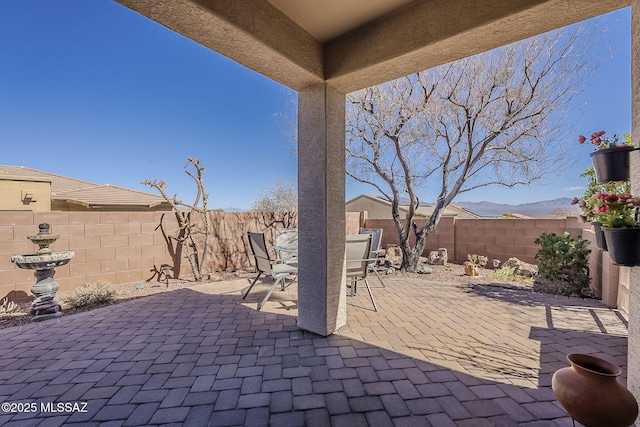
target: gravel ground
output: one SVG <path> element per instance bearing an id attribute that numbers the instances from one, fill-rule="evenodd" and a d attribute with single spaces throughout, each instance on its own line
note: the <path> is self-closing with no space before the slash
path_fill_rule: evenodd
<path id="1" fill-rule="evenodd" d="M 255 276 L 254 271 L 240 271 L 232 273 L 215 273 L 210 275 L 210 279 L 205 282 L 196 282 L 186 279 L 169 279 L 168 284 L 164 281 L 158 282 L 154 280 L 149 282 L 140 281 L 117 284 L 109 286 L 117 291 L 116 303 L 128 300 L 183 288 L 195 286 L 205 283 L 212 283 L 230 280 L 247 279 L 249 283 Z M 531 280 L 516 282 L 497 280 L 488 276 L 491 270 L 481 268 L 479 276 L 466 276 L 462 265 L 450 263 L 446 266 L 430 266 L 433 271 L 429 274 L 405 273 L 397 271 L 386 277 L 393 278 L 415 278 L 427 281 L 447 283 L 454 285 L 492 284 L 500 286 L 520 287 L 529 289 L 533 286 Z M 0 329 L 26 324 L 29 320 L 28 311 L 29 313 L 30 302 L 20 302 L 18 310 L 8 315 L 0 315 Z M 70 315 L 85 310 L 73 310 L 63 305 L 63 315 Z M 61 301 L 67 293 L 59 293 L 58 297 Z M 379 272 L 383 277 L 385 274 L 384 269 L 380 268 Z"/>

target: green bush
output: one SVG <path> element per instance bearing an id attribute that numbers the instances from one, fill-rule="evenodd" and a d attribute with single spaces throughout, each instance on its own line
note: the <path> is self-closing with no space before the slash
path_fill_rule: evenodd
<path id="1" fill-rule="evenodd" d="M 539 270 L 539 276 L 534 283 L 534 290 L 569 296 L 589 297 L 593 296 L 590 286 L 588 259 L 590 250 L 586 248 L 588 242 L 580 237 L 575 239 L 566 231 L 563 236 L 559 236 L 554 233 L 549 234 L 543 233 L 534 242 L 541 247 L 535 257 L 538 262 Z"/>
<path id="2" fill-rule="evenodd" d="M 109 284 L 105 282 L 99 282 L 95 285 L 91 285 L 85 282 L 82 286 L 76 289 L 63 298 L 63 302 L 71 308 L 76 309 L 83 309 L 112 304 L 115 300 L 117 293 L 117 291 L 109 287 Z"/>

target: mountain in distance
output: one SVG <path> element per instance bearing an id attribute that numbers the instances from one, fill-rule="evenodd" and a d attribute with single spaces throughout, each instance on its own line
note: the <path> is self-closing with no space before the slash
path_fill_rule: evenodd
<path id="1" fill-rule="evenodd" d="M 483 217 L 500 217 L 506 214 L 521 214 L 530 217 L 539 218 L 562 217 L 569 215 L 573 215 L 577 213 L 576 207 L 571 204 L 572 199 L 565 197 L 551 200 L 547 200 L 530 203 L 516 204 L 502 204 L 483 201 L 481 202 L 458 202 L 454 201 L 453 204 L 460 206 L 469 211 Z"/>

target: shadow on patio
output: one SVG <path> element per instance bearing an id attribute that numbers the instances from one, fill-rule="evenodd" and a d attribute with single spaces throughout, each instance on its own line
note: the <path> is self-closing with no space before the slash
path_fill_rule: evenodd
<path id="1" fill-rule="evenodd" d="M 303 425 L 475 426 L 492 425 L 569 426 L 572 422 L 558 405 L 549 386 L 551 373 L 567 364 L 566 353 L 585 352 L 600 356 L 626 368 L 626 326 L 617 313 L 594 301 L 562 298 L 516 290 L 483 292 L 479 289 L 415 280 L 386 279 L 387 287 L 374 289 L 381 311 L 372 312 L 366 291 L 348 300 L 348 325 L 328 338 L 300 331 L 296 325 L 295 287 L 274 297 L 261 313 L 254 309 L 266 288 L 262 287 L 243 304 L 240 293 L 247 283 L 211 284 L 169 292 L 54 321 L 0 331 L 0 401 L 14 403 L 37 403 L 35 412 L 0 413 L 0 424 L 6 426 L 107 425 L 288 426 Z M 42 412 L 40 402 L 87 402 L 86 412 Z"/>

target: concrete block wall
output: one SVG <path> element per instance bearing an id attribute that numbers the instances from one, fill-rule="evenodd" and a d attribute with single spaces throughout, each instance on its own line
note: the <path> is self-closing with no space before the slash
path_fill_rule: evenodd
<path id="1" fill-rule="evenodd" d="M 591 252 L 589 256 L 589 269 L 591 280 L 591 288 L 594 292 L 597 298 L 602 299 L 602 279 L 603 251 L 597 247 L 594 233 L 592 229 L 583 231 L 583 238 L 590 242 L 587 247 Z"/>
<path id="2" fill-rule="evenodd" d="M 561 235 L 566 231 L 575 236 L 581 236 L 583 230 L 591 226 L 579 222 L 577 218 L 555 219 L 456 219 L 452 217 L 443 217 L 434 233 L 428 237 L 423 255 L 427 255 L 429 251 L 441 248 L 447 248 L 450 260 L 461 261 L 467 260 L 467 254 L 477 254 L 486 256 L 490 259 L 499 259 L 503 262 L 512 257 L 516 257 L 526 262 L 535 263 L 535 256 L 539 248 L 534 242 L 543 232 Z M 383 228 L 383 249 L 387 244 L 399 244 L 398 234 L 393 219 L 367 219 L 365 223 L 368 228 Z M 416 221 L 418 226 L 422 227 L 426 221 Z"/>
<path id="3" fill-rule="evenodd" d="M 163 264 L 171 265 L 175 277 L 189 277 L 192 273 L 185 254 L 170 236 L 176 236 L 177 224 L 172 212 L 52 212 L 0 211 L 0 298 L 21 299 L 31 296 L 30 289 L 35 281 L 32 270 L 18 269 L 10 260 L 12 256 L 36 253 L 38 247 L 26 238 L 38 233 L 38 224 L 45 222 L 51 224 L 51 232 L 61 236 L 50 248 L 54 251 L 74 251 L 75 256 L 67 265 L 56 268 L 55 278 L 62 291 L 73 290 L 85 282 L 92 283 L 100 282 L 119 283 L 151 280 Z M 248 255 L 247 232 L 264 232 L 269 244 L 273 244 L 273 230 L 278 227 L 287 228 L 297 227 L 297 214 L 258 212 L 229 213 L 211 212 L 209 216 L 210 236 L 205 272 L 230 271 L 251 267 L 253 262 Z M 346 213 L 347 234 L 357 234 L 360 223 L 360 213 Z"/>
<path id="4" fill-rule="evenodd" d="M 453 257 L 455 249 L 455 230 L 456 226 L 454 217 L 443 217 L 434 232 L 427 240 L 423 255 L 427 255 L 431 251 L 441 248 L 447 248 L 449 257 Z M 383 230 L 382 241 L 381 247 L 384 249 L 389 245 L 399 245 L 399 239 L 397 230 L 393 219 L 365 219 L 365 226 L 368 228 L 379 228 Z M 416 223 L 418 227 L 422 227 L 426 224 L 426 220 L 418 220 Z M 415 243 L 415 239 L 412 235 L 410 239 L 411 244 Z"/>
<path id="5" fill-rule="evenodd" d="M 53 251 L 73 251 L 75 256 L 68 265 L 56 268 L 55 279 L 60 285 L 61 291 L 74 289 L 85 282 L 93 283 L 101 281 L 116 283 L 143 280 L 152 277 L 154 268 L 173 263 L 161 234 L 156 230 L 159 222 L 160 213 L 146 212 L 33 212 L 1 211 L 0 217 L 0 297 L 21 298 L 31 295 L 29 290 L 35 281 L 32 270 L 18 269 L 10 260 L 13 255 L 33 254 L 39 248 L 26 238 L 38 233 L 38 224 L 46 222 L 50 224 L 52 234 L 60 235 L 59 239 L 50 246 Z"/>
<path id="6" fill-rule="evenodd" d="M 455 234 L 456 248 L 455 259 L 461 261 L 466 260 L 468 254 L 477 254 L 486 256 L 490 259 L 498 259 L 503 262 L 512 257 L 516 257 L 523 261 L 530 263 L 536 263 L 535 256 L 540 248 L 534 241 L 543 233 L 554 233 L 561 236 L 566 230 L 575 237 L 581 236 L 583 229 L 590 225 L 581 223 L 575 218 L 567 218 L 564 219 L 456 219 Z"/>

